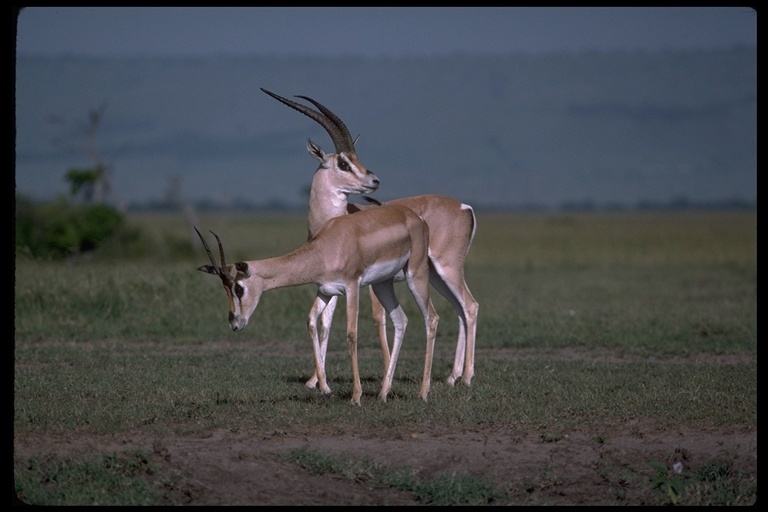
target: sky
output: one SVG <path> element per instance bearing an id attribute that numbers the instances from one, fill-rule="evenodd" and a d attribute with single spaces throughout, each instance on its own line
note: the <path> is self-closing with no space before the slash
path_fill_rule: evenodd
<path id="1" fill-rule="evenodd" d="M 647 50 L 709 48 L 740 44 L 756 44 L 757 12 L 746 7 L 450 7 L 147 7 L 25 7 L 17 17 L 17 52 L 39 55 L 132 56 L 190 56 L 226 54 L 311 55 L 424 56 L 455 53 L 533 53 L 592 50 Z"/>
<path id="2" fill-rule="evenodd" d="M 530 54 L 534 56 L 566 52 L 695 50 L 725 48 L 735 45 L 756 46 L 757 12 L 749 7 L 263 7 L 25 7 L 18 13 L 16 27 L 16 53 L 26 56 L 65 57 L 120 57 L 303 56 L 426 57 L 444 55 Z M 61 169 L 74 164 L 45 159 L 52 150 L 44 132 L 51 124 L 39 125 L 42 111 L 59 114 L 73 108 L 84 109 L 74 97 L 64 97 L 73 82 L 42 80 L 17 96 L 17 112 L 24 112 L 27 117 L 17 118 L 16 178 L 20 190 L 42 192 L 66 190 L 66 182 L 60 178 Z M 224 137 L 224 133 L 208 134 L 211 119 L 244 119 L 237 129 L 259 122 L 250 110 L 254 98 L 244 95 L 209 100 L 192 114 L 184 103 L 188 96 L 171 97 L 165 107 L 178 107 L 185 115 L 179 129 L 187 129 L 197 136 Z M 140 118 L 139 108 L 120 111 L 120 103 L 135 100 L 127 88 L 111 90 L 110 120 L 115 128 L 160 122 L 153 117 Z M 76 83 L 78 98 L 100 102 L 104 77 L 96 77 L 90 82 Z M 157 183 L 133 179 L 121 189 L 126 196 L 146 197 L 148 188 L 157 192 Z M 184 173 L 188 187 L 194 174 L 183 162 L 152 162 L 170 173 Z M 332 102 L 339 89 L 332 81 L 329 90 L 318 84 L 311 94 Z M 197 76 L 193 79 L 224 91 L 227 84 L 210 76 Z M 121 176 L 132 176 L 127 155 L 120 159 Z M 269 82 L 290 83 L 291 76 L 275 78 Z M 306 126 L 306 120 L 295 117 L 296 126 Z M 390 94 L 391 90 L 373 92 L 379 96 Z M 198 183 L 196 190 L 211 191 Z M 697 180 L 691 180 L 692 191 Z"/>

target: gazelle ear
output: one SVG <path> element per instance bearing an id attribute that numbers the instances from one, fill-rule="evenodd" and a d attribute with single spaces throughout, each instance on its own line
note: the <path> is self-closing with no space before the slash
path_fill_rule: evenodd
<path id="1" fill-rule="evenodd" d="M 235 267 L 237 271 L 237 279 L 247 278 L 251 276 L 251 271 L 249 265 L 245 262 L 240 262 L 235 263 Z"/>
<path id="2" fill-rule="evenodd" d="M 216 268 L 211 265 L 203 265 L 199 267 L 198 266 L 197 270 L 211 274 L 217 275 L 218 273 Z"/>
<path id="3" fill-rule="evenodd" d="M 307 144 L 307 149 L 310 155 L 311 155 L 322 163 L 325 163 L 325 159 L 326 155 L 319 146 L 310 139 L 308 139 Z"/>

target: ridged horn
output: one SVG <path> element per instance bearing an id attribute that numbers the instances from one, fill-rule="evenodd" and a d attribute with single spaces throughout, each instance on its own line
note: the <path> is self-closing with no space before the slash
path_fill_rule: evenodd
<path id="1" fill-rule="evenodd" d="M 221 264 L 217 264 L 213 255 L 207 243 L 202 235 L 196 227 L 194 227 L 207 253 L 212 265 L 211 265 L 216 275 L 218 275 L 225 283 L 229 283 L 231 280 L 229 276 L 225 273 L 224 268 L 226 267 L 224 251 L 221 241 L 217 234 L 212 231 L 210 231 L 216 239 L 219 247 L 219 249 Z"/>
<path id="2" fill-rule="evenodd" d="M 341 119 L 326 107 L 318 102 L 306 96 L 295 96 L 310 102 L 318 108 L 319 112 L 301 104 L 280 96 L 268 90 L 261 88 L 262 91 L 286 105 L 303 114 L 317 122 L 327 131 L 333 142 L 337 153 L 344 152 L 355 153 L 354 142 L 347 128 Z"/>

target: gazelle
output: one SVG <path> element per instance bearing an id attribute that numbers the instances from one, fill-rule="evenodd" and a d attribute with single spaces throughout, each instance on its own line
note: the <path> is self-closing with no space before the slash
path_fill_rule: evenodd
<path id="1" fill-rule="evenodd" d="M 429 297 L 429 279 L 428 256 L 429 233 L 427 224 L 409 208 L 397 204 L 371 209 L 353 216 L 344 216 L 332 219 L 309 240 L 297 249 L 285 255 L 266 259 L 242 261 L 227 265 L 221 241 L 214 232 L 219 246 L 221 263 L 217 264 L 203 236 L 195 227 L 212 264 L 200 266 L 198 270 L 219 276 L 229 300 L 229 325 L 234 332 L 244 330 L 263 293 L 275 288 L 313 284 L 317 285 L 317 294 L 309 314 L 307 324 L 312 343 L 319 388 L 324 395 L 332 393 L 325 374 L 325 353 L 320 347 L 320 331 L 330 328 L 330 324 L 318 327 L 318 320 L 332 299 L 342 294 L 346 295 L 348 347 L 352 362 L 353 378 L 352 402 L 358 406 L 362 395 L 357 356 L 357 333 L 360 287 L 371 285 L 396 327 L 391 355 L 378 397 L 385 402 L 391 388 L 397 360 L 408 320 L 394 293 L 393 277 L 402 271 L 424 319 L 426 330 L 426 352 L 423 378 L 419 396 L 426 402 L 430 388 L 431 370 L 435 336 L 439 318 Z"/>
<path id="2" fill-rule="evenodd" d="M 385 203 L 404 205 L 416 212 L 429 226 L 430 281 L 437 291 L 450 302 L 457 314 L 459 325 L 454 364 L 446 381 L 451 387 L 459 377 L 464 385 L 470 386 L 474 371 L 474 355 L 477 319 L 479 305 L 472 295 L 465 281 L 464 272 L 465 261 L 476 230 L 476 219 L 472 207 L 454 199 L 439 195 L 428 194 L 392 200 Z M 348 200 L 350 194 L 370 193 L 379 186 L 378 178 L 372 188 L 370 172 L 360 163 L 354 147 L 355 143 L 342 120 L 322 104 L 306 96 L 296 96 L 312 103 L 319 111 L 285 98 L 262 88 L 263 92 L 312 119 L 322 126 L 332 139 L 337 153 L 326 154 L 310 138 L 307 145 L 308 152 L 321 162 L 313 178 L 309 205 L 308 234 L 311 238 L 329 219 L 369 209 L 370 206 L 351 204 Z M 374 323 L 380 342 L 386 368 L 389 357 L 386 326 L 386 313 L 374 289 L 370 289 Z M 336 303 L 332 302 L 326 309 L 320 321 L 330 324 Z M 314 375 L 306 382 L 307 386 L 315 387 L 318 375 Z M 328 330 L 321 344 L 324 359 L 328 338 Z M 395 280 L 403 280 L 400 274 Z"/>

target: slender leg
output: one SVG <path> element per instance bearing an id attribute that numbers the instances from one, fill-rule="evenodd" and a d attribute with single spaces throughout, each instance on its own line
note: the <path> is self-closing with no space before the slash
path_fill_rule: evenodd
<path id="1" fill-rule="evenodd" d="M 387 323 L 386 319 L 387 313 L 392 314 L 382 304 L 379 299 L 373 286 L 369 286 L 369 291 L 371 302 L 374 326 L 379 339 L 383 360 L 385 373 L 389 365 L 390 359 L 390 355 L 387 336 Z"/>
<path id="2" fill-rule="evenodd" d="M 357 349 L 357 341 L 358 335 L 357 330 L 359 306 L 359 287 L 356 282 L 347 287 L 347 295 L 346 299 L 347 305 L 347 341 L 352 364 L 353 380 L 353 384 L 352 403 L 359 406 L 361 405 L 362 389 L 359 371 Z"/>
<path id="3" fill-rule="evenodd" d="M 443 268 L 436 268 L 430 270 L 430 282 L 436 290 L 450 302 L 456 312 L 459 324 L 454 363 L 451 372 L 445 382 L 451 387 L 461 377 L 463 384 L 470 386 L 474 371 L 474 353 L 477 317 L 479 305 L 472 295 L 463 278 L 463 272 L 450 272 Z"/>
<path id="4" fill-rule="evenodd" d="M 425 275 L 423 279 L 406 272 L 406 281 L 423 316 L 425 324 L 426 334 L 426 347 L 425 362 L 420 397 L 426 402 L 431 385 L 431 370 L 434 350 L 434 346 L 439 318 L 429 297 L 429 282 Z"/>
<path id="5" fill-rule="evenodd" d="M 465 292 L 465 316 L 467 321 L 466 352 L 465 369 L 462 379 L 462 383 L 467 386 L 471 386 L 471 380 L 474 375 L 474 358 L 476 335 L 477 318 L 479 311 L 479 305 L 466 287 Z"/>
<path id="6" fill-rule="evenodd" d="M 333 317 L 337 304 L 338 296 L 332 296 L 326 306 L 319 318 L 318 329 L 320 357 L 322 368 L 325 369 L 325 363 L 329 338 Z M 315 388 L 317 384 L 318 380 L 317 370 L 315 370 L 312 376 L 305 384 L 308 388 Z"/>
<path id="7" fill-rule="evenodd" d="M 324 365 L 324 354 L 321 349 L 318 332 L 318 319 L 326 308 L 331 298 L 319 293 L 318 293 L 312 306 L 307 321 L 308 329 L 313 346 L 313 350 L 315 362 L 315 372 L 321 392 L 325 395 L 331 394 L 331 390 L 327 383 Z"/>
<path id="8" fill-rule="evenodd" d="M 385 370 L 385 374 L 378 397 L 382 402 L 386 402 L 387 396 L 391 389 L 396 365 L 408 320 L 401 306 L 398 301 L 394 292 L 393 279 L 371 285 L 371 295 L 373 300 L 374 294 L 380 301 L 378 306 L 388 313 L 392 320 L 394 328 L 394 339 L 391 356 Z"/>

